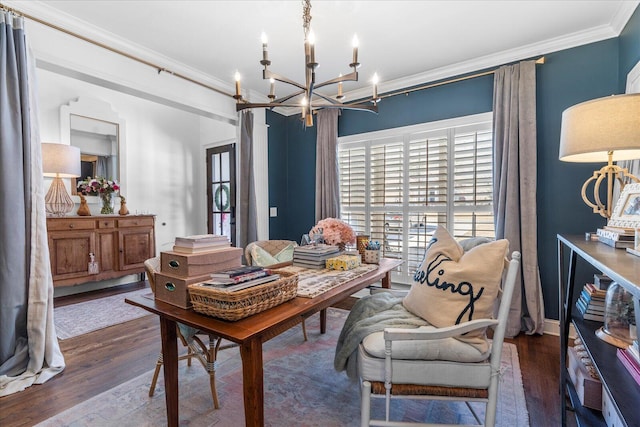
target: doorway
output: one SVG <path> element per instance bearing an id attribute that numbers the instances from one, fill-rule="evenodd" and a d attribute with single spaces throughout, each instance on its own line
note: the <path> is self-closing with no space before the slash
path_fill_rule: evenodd
<path id="1" fill-rule="evenodd" d="M 235 246 L 236 226 L 236 203 L 235 156 L 235 143 L 206 149 L 207 179 L 208 233 L 227 236 L 230 241 L 232 246 Z"/>

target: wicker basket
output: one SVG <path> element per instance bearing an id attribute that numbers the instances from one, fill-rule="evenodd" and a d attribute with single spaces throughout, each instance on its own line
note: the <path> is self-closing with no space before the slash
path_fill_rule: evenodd
<path id="1" fill-rule="evenodd" d="M 196 284 L 187 286 L 194 311 L 211 316 L 227 320 L 235 321 L 266 310 L 294 298 L 297 293 L 298 274 L 281 271 L 273 271 L 282 277 L 274 281 L 233 292 L 220 291 L 214 288 L 200 286 Z"/>

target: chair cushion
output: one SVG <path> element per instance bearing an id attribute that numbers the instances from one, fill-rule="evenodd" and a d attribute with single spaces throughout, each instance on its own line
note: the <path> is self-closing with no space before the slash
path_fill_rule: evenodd
<path id="1" fill-rule="evenodd" d="M 255 245 L 251 248 L 252 265 L 264 266 L 268 266 L 290 261 L 293 259 L 294 244 L 289 244 L 277 253 L 272 255 L 266 250 L 259 246 Z"/>
<path id="2" fill-rule="evenodd" d="M 392 382 L 399 384 L 425 384 L 449 387 L 463 387 L 484 389 L 488 387 L 491 377 L 490 362 L 462 363 L 445 360 L 433 360 L 426 364 L 424 360 L 400 359 L 393 358 L 392 363 Z M 359 377 L 363 380 L 374 381 L 385 381 L 385 359 L 373 356 L 366 351 L 362 342 L 358 348 L 357 364 Z"/>
<path id="3" fill-rule="evenodd" d="M 479 351 L 475 346 L 469 344 L 453 338 L 444 338 L 446 339 L 428 340 L 430 341 L 420 340 L 394 341 L 392 345 L 392 355 L 394 359 L 417 360 L 445 360 L 461 362 L 478 362 L 485 361 L 490 355 L 490 351 L 484 352 Z M 363 339 L 362 344 L 367 353 L 373 357 L 385 359 L 385 344 L 383 331 L 372 333 Z M 423 330 L 436 329 L 432 326 L 420 326 L 416 331 Z"/>
<path id="4" fill-rule="evenodd" d="M 414 281 L 408 294 L 403 301 L 405 308 L 414 314 L 421 317 L 434 327 L 446 327 L 473 320 L 493 317 L 493 309 L 500 287 L 505 258 L 508 250 L 508 241 L 503 239 L 478 245 L 465 252 L 462 247 L 444 227 L 438 226 L 427 248 L 423 262 L 414 275 Z M 458 339 L 475 346 L 482 353 L 488 351 L 488 344 L 484 330 L 470 332 Z"/>

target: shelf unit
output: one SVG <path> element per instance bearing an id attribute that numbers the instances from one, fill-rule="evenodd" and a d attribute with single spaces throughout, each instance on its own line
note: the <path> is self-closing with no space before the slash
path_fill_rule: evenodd
<path id="1" fill-rule="evenodd" d="M 558 271 L 560 306 L 560 330 L 561 356 L 560 365 L 562 424 L 566 425 L 566 406 L 564 389 L 568 391 L 572 406 L 579 426 L 605 426 L 606 422 L 601 412 L 582 407 L 572 383 L 569 379 L 566 363 L 569 328 L 569 323 L 573 323 L 577 333 L 594 363 L 603 385 L 603 392 L 609 396 L 612 408 L 624 426 L 640 426 L 640 412 L 637 407 L 640 400 L 640 388 L 616 356 L 617 348 L 595 337 L 595 331 L 601 326 L 600 322 L 586 321 L 577 315 L 573 315 L 573 296 L 575 288 L 575 275 L 578 258 L 610 277 L 634 295 L 636 308 L 640 297 L 640 258 L 632 255 L 621 249 L 615 249 L 597 241 L 586 240 L 582 237 L 558 235 Z M 568 265 L 566 266 L 565 251 L 569 247 Z M 636 325 L 640 317 L 640 313 L 636 310 Z M 580 290 L 583 284 L 579 284 Z"/>

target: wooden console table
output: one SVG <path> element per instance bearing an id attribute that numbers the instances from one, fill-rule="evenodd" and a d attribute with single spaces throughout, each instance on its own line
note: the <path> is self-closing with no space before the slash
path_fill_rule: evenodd
<path id="1" fill-rule="evenodd" d="M 598 411 L 582 407 L 572 383 L 568 377 L 567 364 L 567 351 L 569 332 L 569 323 L 573 323 L 577 332 L 594 363 L 603 385 L 603 396 L 605 392 L 612 406 L 608 410 L 616 412 L 612 416 L 618 418 L 623 426 L 640 426 L 640 389 L 621 362 L 617 358 L 617 348 L 597 338 L 594 332 L 603 324 L 572 315 L 575 286 L 575 274 L 578 255 L 583 260 L 611 278 L 633 294 L 635 306 L 636 324 L 640 318 L 639 300 L 640 296 L 640 258 L 632 255 L 621 249 L 615 249 L 597 241 L 589 241 L 581 236 L 570 236 L 558 235 L 558 266 L 560 322 L 560 372 L 562 425 L 566 426 L 566 404 L 565 391 L 568 391 L 571 403 L 579 426 L 606 426 L 603 415 Z M 565 268 L 565 248 L 569 248 L 569 265 Z"/>
<path id="2" fill-rule="evenodd" d="M 210 317 L 156 300 L 140 297 L 126 298 L 125 302 L 142 308 L 159 316 L 160 319 L 168 427 L 175 427 L 179 426 L 178 397 L 178 362 L 176 328 L 176 321 L 196 328 L 206 333 L 211 333 L 239 344 L 242 361 L 244 403 L 246 426 L 257 427 L 264 425 L 264 400 L 262 344 L 299 323 L 305 318 L 317 312 L 325 309 L 371 284 L 381 280 L 383 287 L 390 288 L 390 272 L 401 264 L 400 260 L 382 259 L 378 269 L 336 287 L 314 298 L 297 297 L 271 309 L 234 322 L 226 321 Z"/>
<path id="3" fill-rule="evenodd" d="M 115 278 L 144 272 L 144 261 L 155 256 L 155 217 L 151 215 L 101 215 L 99 216 L 68 216 L 47 218 L 47 229 L 52 273 L 54 286 L 66 286 Z M 91 252 L 98 265 L 98 274 L 89 274 L 88 267 Z"/>

